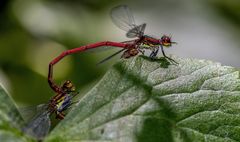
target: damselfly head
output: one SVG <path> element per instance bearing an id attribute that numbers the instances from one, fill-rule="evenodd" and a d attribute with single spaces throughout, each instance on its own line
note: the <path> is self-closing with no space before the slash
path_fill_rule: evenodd
<path id="1" fill-rule="evenodd" d="M 72 82 L 73 81 L 68 80 L 64 82 L 61 88 L 62 88 L 64 92 L 74 92 L 75 91 L 75 87 Z"/>
<path id="2" fill-rule="evenodd" d="M 172 46 L 171 45 L 171 38 L 169 36 L 163 35 L 161 38 L 162 45 L 168 47 Z"/>
<path id="3" fill-rule="evenodd" d="M 176 44 L 176 42 L 172 42 L 171 40 L 171 36 L 163 35 L 160 40 L 161 44 L 166 47 L 169 47 L 173 45 L 171 44 Z"/>

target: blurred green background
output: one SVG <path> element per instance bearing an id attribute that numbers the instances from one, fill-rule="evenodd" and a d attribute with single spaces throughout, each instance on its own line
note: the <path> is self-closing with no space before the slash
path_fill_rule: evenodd
<path id="1" fill-rule="evenodd" d="M 190 57 L 214 60 L 220 62 L 225 65 L 229 65 L 239 67 L 240 51 L 240 0 L 184 0 L 180 1 L 176 0 L 114 0 L 14 0 L 0 0 L 0 81 L 10 94 L 19 106 L 28 105 L 35 105 L 46 102 L 54 93 L 48 85 L 47 80 L 48 63 L 55 57 L 65 50 L 100 41 L 126 41 L 125 32 L 117 28 L 111 21 L 109 14 L 110 9 L 115 6 L 121 4 L 127 4 L 132 9 L 137 23 L 147 22 L 146 33 L 160 37 L 164 34 L 171 34 L 173 38 L 178 44 L 167 50 L 167 54 L 174 54 L 181 57 Z M 76 54 L 68 57 L 54 67 L 54 80 L 60 84 L 67 79 L 72 80 L 82 95 L 88 91 L 101 77 L 111 65 L 118 60 L 118 58 L 100 66 L 96 66 L 96 63 L 114 51 L 100 52 L 96 51 L 95 53 L 86 53 Z"/>

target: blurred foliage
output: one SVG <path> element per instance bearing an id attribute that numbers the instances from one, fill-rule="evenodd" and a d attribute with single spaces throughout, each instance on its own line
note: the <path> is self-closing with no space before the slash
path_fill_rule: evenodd
<path id="1" fill-rule="evenodd" d="M 0 70 L 4 73 L 0 74 L 0 78 L 6 78 L 6 80 L 0 80 L 8 89 L 15 100 L 20 104 L 37 104 L 45 102 L 54 94 L 47 84 L 47 79 L 48 63 L 55 57 L 59 55 L 62 51 L 83 45 L 92 42 L 90 35 L 83 36 L 85 29 L 81 27 L 82 20 L 81 17 L 84 14 L 78 14 L 78 10 L 84 9 L 87 11 L 96 11 L 101 12 L 114 2 L 109 0 L 99 1 L 79 1 L 73 0 L 69 1 L 63 0 L 59 1 L 53 0 L 38 0 L 34 1 L 28 0 L 24 1 L 18 0 L 0 0 L 0 68 Z M 76 84 L 77 88 L 81 88 L 90 84 L 97 79 L 104 73 L 104 68 L 95 66 L 96 60 L 96 55 L 88 54 L 77 54 L 66 58 L 65 60 L 54 67 L 54 77 L 57 83 L 61 83 L 67 79 L 71 79 Z M 38 18 L 42 16 L 42 20 Z"/>
<path id="2" fill-rule="evenodd" d="M 240 1 L 238 0 L 214 0 L 210 1 L 213 7 L 215 7 L 215 9 L 227 19 L 233 23 L 240 28 Z"/>
<path id="3" fill-rule="evenodd" d="M 113 3 L 113 2 L 115 3 L 121 0 L 114 0 L 116 1 L 108 0 L 50 0 L 50 2 L 58 2 L 63 3 L 65 4 L 74 6 L 75 5 L 82 5 L 82 6 L 94 11 L 99 11 L 107 7 Z"/>

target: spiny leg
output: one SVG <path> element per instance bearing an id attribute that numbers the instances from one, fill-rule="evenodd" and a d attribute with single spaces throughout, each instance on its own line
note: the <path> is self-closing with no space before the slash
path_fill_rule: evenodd
<path id="1" fill-rule="evenodd" d="M 58 112 L 57 110 L 56 115 L 56 119 L 60 119 L 60 120 L 64 119 L 65 115 L 63 112 Z"/>
<path id="2" fill-rule="evenodd" d="M 143 49 L 138 49 L 138 50 L 143 56 L 145 54 L 145 50 Z"/>
<path id="3" fill-rule="evenodd" d="M 154 48 L 149 57 L 154 60 L 155 58 L 156 60 L 157 53 L 158 55 L 159 47 L 155 47 L 157 48 Z"/>
<path id="4" fill-rule="evenodd" d="M 179 63 L 167 56 L 166 55 L 165 53 L 162 45 L 159 46 L 161 46 L 161 50 L 164 57 L 166 58 L 172 63 L 176 65 L 180 64 Z"/>

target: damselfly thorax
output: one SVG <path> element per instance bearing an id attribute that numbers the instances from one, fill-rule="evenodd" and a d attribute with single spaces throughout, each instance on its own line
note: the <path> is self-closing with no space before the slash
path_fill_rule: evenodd
<path id="1" fill-rule="evenodd" d="M 143 35 L 143 36 L 138 39 L 139 40 L 135 40 L 124 42 L 129 44 L 133 46 L 131 46 L 127 47 L 130 49 L 125 50 L 122 55 L 121 58 L 125 58 L 125 59 L 135 56 L 140 53 L 144 55 L 145 51 L 145 50 L 149 50 L 153 52 L 157 50 L 158 50 L 160 43 L 158 39 L 155 39 L 149 36 L 145 35 Z"/>
<path id="2" fill-rule="evenodd" d="M 144 36 L 144 38 L 140 41 L 139 48 L 141 49 L 145 49 L 154 50 L 155 48 L 159 48 L 159 44 L 160 45 L 158 40 L 156 39 Z"/>
<path id="3" fill-rule="evenodd" d="M 71 105 L 72 101 L 72 97 L 74 97 L 77 93 L 75 91 L 75 87 L 72 83 L 72 82 L 68 80 L 66 81 L 65 81 L 61 87 L 61 89 L 65 92 L 63 93 L 58 93 L 52 98 L 50 100 L 48 104 L 48 111 L 51 113 L 55 113 L 57 119 L 63 119 L 65 115 L 64 115 L 63 111 L 65 110 Z"/>

